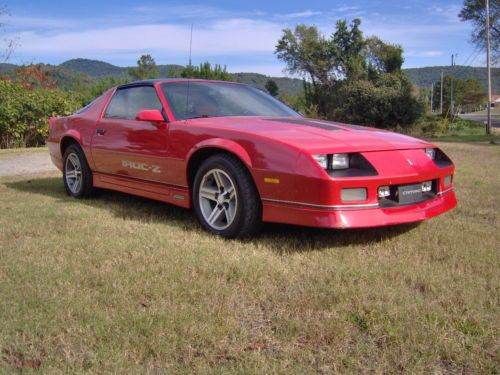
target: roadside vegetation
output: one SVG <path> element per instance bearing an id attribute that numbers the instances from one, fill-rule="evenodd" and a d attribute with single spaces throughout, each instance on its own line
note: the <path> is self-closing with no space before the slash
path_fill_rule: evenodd
<path id="1" fill-rule="evenodd" d="M 302 90 L 296 90 L 300 80 L 287 78 L 271 78 L 250 73 L 229 74 L 224 66 L 204 62 L 198 66 L 158 65 L 150 54 L 141 55 L 135 68 L 119 68 L 103 62 L 80 59 L 71 60 L 58 67 L 46 65 L 30 65 L 19 67 L 1 64 L 0 76 L 0 148 L 41 146 L 47 136 L 49 117 L 67 115 L 84 106 L 111 87 L 134 80 L 162 77 L 176 77 L 242 81 L 263 89 L 309 117 L 325 119 L 389 129 L 425 137 L 464 137 L 469 140 L 496 140 L 497 135 L 481 136 L 479 126 L 463 123 L 456 115 L 457 111 L 473 111 L 485 105 L 485 95 L 480 82 L 472 76 L 466 79 L 454 78 L 460 68 L 450 70 L 443 82 L 443 114 L 435 114 L 441 107 L 440 83 L 436 83 L 433 91 L 428 87 L 418 87 L 413 84 L 403 70 L 404 52 L 401 46 L 388 43 L 375 36 L 365 37 L 359 18 L 350 23 L 346 20 L 337 21 L 334 32 L 328 37 L 323 36 L 316 26 L 298 25 L 293 29 L 285 29 L 276 46 L 275 55 L 285 63 L 289 72 L 302 79 Z M 92 72 L 95 78 L 88 76 Z"/>
<path id="2" fill-rule="evenodd" d="M 44 373 L 187 373 L 224 374 L 385 373 L 435 373 L 492 374 L 498 370 L 499 299 L 500 285 L 498 246 L 500 239 L 498 197 L 500 148 L 492 145 L 440 144 L 457 164 L 455 183 L 459 206 L 451 212 L 418 225 L 376 229 L 336 231 L 266 224 L 263 234 L 249 241 L 224 240 L 203 232 L 191 212 L 157 202 L 106 191 L 88 201 L 67 198 L 59 174 L 0 179 L 0 314 L 0 373 L 30 373 L 34 368 Z"/>

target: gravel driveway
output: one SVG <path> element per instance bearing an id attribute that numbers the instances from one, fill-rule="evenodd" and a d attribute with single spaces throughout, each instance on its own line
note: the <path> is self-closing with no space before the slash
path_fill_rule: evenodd
<path id="1" fill-rule="evenodd" d="M 27 175 L 55 171 L 59 170 L 52 164 L 48 151 L 46 152 L 40 152 L 12 154 L 0 159 L 0 177 L 5 176 Z"/>

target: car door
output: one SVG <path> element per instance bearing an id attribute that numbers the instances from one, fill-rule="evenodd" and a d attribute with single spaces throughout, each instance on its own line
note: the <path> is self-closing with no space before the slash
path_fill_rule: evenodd
<path id="1" fill-rule="evenodd" d="M 122 87 L 117 89 L 97 125 L 92 140 L 91 151 L 95 166 L 97 172 L 156 182 L 165 182 L 166 172 L 166 158 L 168 150 L 168 131 L 167 124 L 136 120 L 137 113 L 142 110 L 151 109 L 163 110 L 154 85 L 135 85 Z"/>

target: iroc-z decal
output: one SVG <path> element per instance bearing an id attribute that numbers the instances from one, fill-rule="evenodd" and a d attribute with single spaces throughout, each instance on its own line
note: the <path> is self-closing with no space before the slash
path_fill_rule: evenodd
<path id="1" fill-rule="evenodd" d="M 126 160 L 122 160 L 122 166 L 126 168 L 136 169 L 138 170 L 149 171 L 153 173 L 161 173 L 161 169 L 159 165 L 148 164 L 148 163 L 137 162 Z"/>

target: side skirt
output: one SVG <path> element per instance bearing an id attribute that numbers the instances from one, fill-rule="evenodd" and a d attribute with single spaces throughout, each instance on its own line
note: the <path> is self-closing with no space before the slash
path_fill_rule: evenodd
<path id="1" fill-rule="evenodd" d="M 186 208 L 191 208 L 190 196 L 188 187 L 179 186 L 122 176 L 93 172 L 93 186 L 97 188 L 102 188 L 139 196 L 172 204 Z"/>

